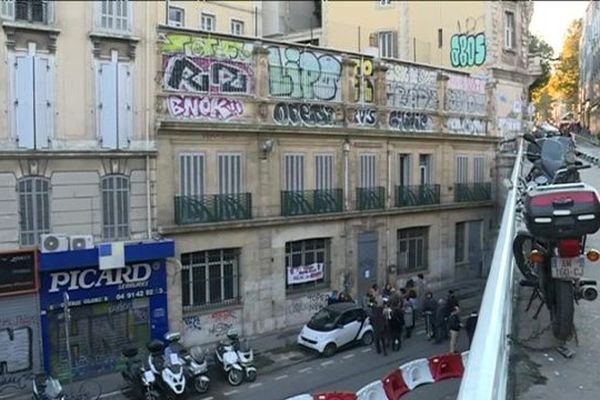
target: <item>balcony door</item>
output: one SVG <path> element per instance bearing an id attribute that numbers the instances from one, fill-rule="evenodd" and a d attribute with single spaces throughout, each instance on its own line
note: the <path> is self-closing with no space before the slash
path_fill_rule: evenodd
<path id="1" fill-rule="evenodd" d="M 237 153 L 222 153 L 218 155 L 219 190 L 219 194 L 224 195 L 242 193 L 242 183 L 241 160 L 241 154 Z"/>

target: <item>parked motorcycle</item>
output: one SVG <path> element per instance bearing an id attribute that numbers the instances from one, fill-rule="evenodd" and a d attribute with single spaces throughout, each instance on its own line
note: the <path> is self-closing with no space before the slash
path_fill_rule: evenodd
<path id="1" fill-rule="evenodd" d="M 586 252 L 586 236 L 600 230 L 600 201 L 597 191 L 592 187 L 580 181 L 578 170 L 590 167 L 575 162 L 575 149 L 566 142 L 552 138 L 544 139 L 538 153 L 527 152 L 528 159 L 535 161 L 532 170 L 538 170 L 528 175 L 530 185 L 522 192 L 523 212 L 527 231 L 519 231 L 513 242 L 513 251 L 517 266 L 525 278 L 522 285 L 533 287 L 532 300 L 537 294 L 550 311 L 553 335 L 562 342 L 568 340 L 573 334 L 573 323 L 574 305 L 581 299 L 592 301 L 597 297 L 596 281 L 583 278 L 586 261 L 594 262 L 600 259 L 600 253 L 592 248 Z M 525 139 L 533 144 L 538 142 L 530 135 L 525 135 Z M 534 317 L 535 319 L 541 308 L 541 304 Z"/>
<path id="2" fill-rule="evenodd" d="M 154 340 L 147 344 L 147 348 L 150 353 L 148 357 L 148 364 L 156 380 L 156 386 L 160 388 L 161 399 L 170 400 L 176 400 L 184 397 L 186 390 L 186 377 L 184 373 L 184 367 L 182 362 L 178 355 L 173 353 L 166 357 L 164 351 L 165 347 L 163 342 L 159 340 Z"/>
<path id="3" fill-rule="evenodd" d="M 230 330 L 227 334 L 228 341 L 220 341 L 215 351 L 215 361 L 227 375 L 228 382 L 233 386 L 238 386 L 245 380 L 249 382 L 255 381 L 257 377 L 257 371 L 254 365 L 253 351 L 247 347 L 247 343 L 241 344 L 236 330 Z"/>
<path id="4" fill-rule="evenodd" d="M 192 348 L 189 352 L 180 344 L 180 334 L 177 332 L 166 333 L 164 337 L 166 343 L 165 350 L 165 356 L 167 359 L 173 354 L 177 355 L 182 363 L 184 368 L 184 372 L 187 383 L 192 385 L 194 391 L 199 394 L 207 393 L 209 387 L 210 379 L 207 377 L 208 369 L 207 361 L 203 352 L 197 347 Z"/>
<path id="5" fill-rule="evenodd" d="M 155 377 L 153 372 L 149 369 L 145 369 L 142 361 L 138 353 L 138 349 L 134 347 L 123 350 L 122 353 L 126 358 L 126 367 L 121 373 L 124 380 L 128 383 L 136 398 L 147 400 L 159 400 L 160 398 L 159 392 L 155 388 Z"/>
<path id="6" fill-rule="evenodd" d="M 65 394 L 59 381 L 52 377 L 43 373 L 35 374 L 32 384 L 32 392 L 34 400 L 65 400 L 66 398 Z"/>

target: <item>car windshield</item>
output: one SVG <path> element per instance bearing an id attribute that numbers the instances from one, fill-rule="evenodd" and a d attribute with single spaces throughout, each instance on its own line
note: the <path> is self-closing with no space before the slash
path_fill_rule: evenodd
<path id="1" fill-rule="evenodd" d="M 340 313 L 327 308 L 323 308 L 316 314 L 312 317 L 308 324 L 308 327 L 315 330 L 322 330 L 320 331 L 331 330 L 334 326 L 334 325 L 340 314 Z"/>

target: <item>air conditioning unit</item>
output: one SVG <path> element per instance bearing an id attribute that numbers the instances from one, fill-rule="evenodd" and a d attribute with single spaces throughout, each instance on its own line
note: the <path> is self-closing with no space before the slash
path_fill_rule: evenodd
<path id="1" fill-rule="evenodd" d="M 92 235 L 71 235 L 70 238 L 70 250 L 79 250 L 90 249 L 94 248 L 94 243 Z"/>
<path id="2" fill-rule="evenodd" d="M 41 235 L 41 249 L 42 253 L 56 252 L 69 251 L 69 236 L 62 234 L 57 234 L 53 233 L 51 234 L 45 234 Z"/>

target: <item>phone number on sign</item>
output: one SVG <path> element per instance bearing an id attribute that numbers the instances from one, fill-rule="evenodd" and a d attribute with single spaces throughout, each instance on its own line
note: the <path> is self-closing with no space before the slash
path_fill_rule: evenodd
<path id="1" fill-rule="evenodd" d="M 116 295 L 116 300 L 124 300 L 136 298 L 147 297 L 155 295 L 159 295 L 164 293 L 164 291 L 161 287 L 156 289 L 151 289 L 139 290 L 134 292 L 120 293 Z"/>

